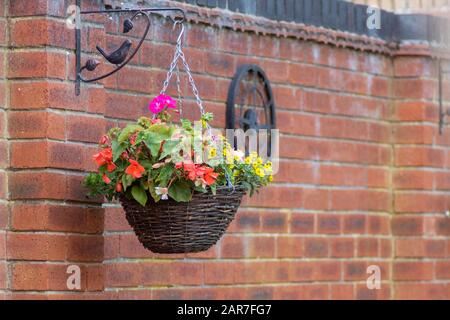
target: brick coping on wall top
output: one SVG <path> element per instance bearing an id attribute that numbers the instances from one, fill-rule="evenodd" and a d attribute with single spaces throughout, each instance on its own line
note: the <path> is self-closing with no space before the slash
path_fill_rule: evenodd
<path id="1" fill-rule="evenodd" d="M 139 5 L 176 6 L 182 7 L 188 12 L 188 19 L 192 22 L 281 37 L 292 37 L 297 39 L 314 41 L 338 46 L 390 55 L 421 55 L 449 58 L 450 33 L 444 32 L 450 24 L 450 19 L 422 14 L 396 14 L 381 9 L 381 30 L 369 30 L 366 25 L 367 15 L 367 6 L 339 0 L 297 0 L 293 1 L 285 0 L 265 0 L 261 1 L 251 0 L 211 0 L 127 0 L 125 4 Z M 115 6 L 123 4 L 123 1 L 103 0 L 106 6 Z"/>

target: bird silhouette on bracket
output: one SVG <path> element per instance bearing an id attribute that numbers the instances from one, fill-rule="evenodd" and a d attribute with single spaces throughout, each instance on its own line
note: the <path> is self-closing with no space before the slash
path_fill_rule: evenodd
<path id="1" fill-rule="evenodd" d="M 75 89 L 76 95 L 80 95 L 80 82 L 89 83 L 101 80 L 110 76 L 119 71 L 130 62 L 140 49 L 149 32 L 151 22 L 149 13 L 173 12 L 177 12 L 178 16 L 174 18 L 170 15 L 169 17 L 173 22 L 182 23 L 186 21 L 186 14 L 183 9 L 174 7 L 162 7 L 160 8 L 147 8 L 125 9 L 98 10 L 84 11 L 78 12 L 78 20 L 81 21 L 81 15 L 101 14 L 122 13 L 130 13 L 133 15 L 123 21 L 123 34 L 129 33 L 134 27 L 133 20 L 139 16 L 143 16 L 146 23 L 145 29 L 139 42 L 134 47 L 131 41 L 127 39 L 118 47 L 108 52 L 97 44 L 96 48 L 101 55 L 110 63 L 116 67 L 101 75 L 91 78 L 86 78 L 82 76 L 83 71 L 94 72 L 101 62 L 92 58 L 88 59 L 83 66 L 81 62 L 82 58 L 81 37 L 81 27 L 76 29 L 76 78 Z M 75 0 L 79 8 L 81 5 L 81 0 Z"/>
<path id="2" fill-rule="evenodd" d="M 96 47 L 97 49 L 104 58 L 112 64 L 118 65 L 125 61 L 129 53 L 132 43 L 130 40 L 126 39 L 118 48 L 109 53 L 106 53 L 104 49 L 97 45 Z"/>

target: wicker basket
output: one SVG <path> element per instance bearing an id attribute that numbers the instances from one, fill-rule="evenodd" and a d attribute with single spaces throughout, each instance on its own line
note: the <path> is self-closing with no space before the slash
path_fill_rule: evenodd
<path id="1" fill-rule="evenodd" d="M 121 196 L 120 201 L 126 213 L 126 218 L 138 237 L 143 246 L 155 253 L 191 253 L 205 251 L 214 245 L 224 233 L 235 216 L 245 192 L 243 187 L 230 188 L 226 187 L 217 188 L 217 195 L 210 194 L 195 193 L 190 203 L 178 203 L 171 199 L 156 203 L 151 201 L 144 208 L 134 200 Z"/>

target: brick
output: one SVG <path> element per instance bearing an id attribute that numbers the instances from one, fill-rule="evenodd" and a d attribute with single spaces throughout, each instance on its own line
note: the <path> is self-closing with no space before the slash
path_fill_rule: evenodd
<path id="1" fill-rule="evenodd" d="M 107 207 L 109 208 L 105 208 L 105 230 L 108 231 L 127 231 L 131 230 L 131 228 L 125 218 L 125 215 L 122 208 L 120 207 Z"/>
<path id="2" fill-rule="evenodd" d="M 8 54 L 9 69 L 8 70 L 8 77 L 13 78 L 32 78 L 37 77 L 62 79 L 66 79 L 66 55 L 62 53 L 39 51 L 13 51 Z"/>
<path id="3" fill-rule="evenodd" d="M 87 190 L 83 187 L 81 185 L 83 178 L 82 176 L 70 175 L 66 175 L 58 173 L 42 172 L 15 172 L 9 174 L 9 183 L 11 199 L 41 199 L 72 200 L 88 202 L 95 202 L 100 199 L 91 199 L 86 197 Z"/>
<path id="4" fill-rule="evenodd" d="M 35 205 L 29 204 L 14 204 L 11 209 L 11 226 L 13 230 L 28 231 L 50 231 L 80 233 L 90 233 L 94 234 L 103 232 L 103 209 L 97 208 L 88 208 L 66 205 L 49 205 L 39 204 Z"/>
<path id="5" fill-rule="evenodd" d="M 385 235 L 390 234 L 391 230 L 391 225 L 390 216 L 377 216 L 373 215 L 375 216 L 370 216 L 368 222 L 368 229 L 370 234 L 378 234 Z"/>
<path id="6" fill-rule="evenodd" d="M 232 263 L 228 262 L 206 262 L 204 265 L 204 270 L 205 284 L 211 284 L 215 285 L 224 284 L 234 284 L 234 273 Z"/>
<path id="7" fill-rule="evenodd" d="M 407 299 L 412 300 L 445 300 L 449 299 L 450 295 L 450 291 L 447 285 L 443 284 L 435 283 L 428 283 L 398 283 L 394 285 L 395 291 L 394 299 L 405 300 Z"/>
<path id="8" fill-rule="evenodd" d="M 11 27 L 10 44 L 14 47 L 34 47 L 47 46 L 60 47 L 74 49 L 75 45 L 75 33 L 73 29 L 68 29 L 65 23 L 43 18 L 38 18 L 34 19 L 13 20 Z"/>
<path id="9" fill-rule="evenodd" d="M 279 54 L 279 40 L 275 37 L 265 37 L 261 35 L 257 34 L 252 36 L 250 40 L 251 45 L 249 49 L 250 49 L 250 54 L 252 55 L 268 57 L 277 57 Z"/>
<path id="10" fill-rule="evenodd" d="M 21 234 L 9 233 L 7 238 L 8 254 L 8 258 L 14 260 L 28 260 L 47 261 L 45 260 L 62 261 L 66 259 L 66 250 L 67 240 L 65 236 L 36 234 Z"/>
<path id="11" fill-rule="evenodd" d="M 393 277 L 396 280 L 409 281 L 413 280 L 417 281 L 422 280 L 432 280 L 434 276 L 434 268 L 433 263 L 427 262 L 394 262 Z"/>
<path id="12" fill-rule="evenodd" d="M 347 234 L 364 234 L 366 230 L 366 216 L 364 215 L 348 215 L 343 218 L 343 232 Z"/>
<path id="13" fill-rule="evenodd" d="M 392 233 L 395 235 L 404 236 L 419 235 L 423 234 L 424 230 L 424 221 L 422 217 L 416 216 L 395 216 L 392 220 Z"/>
<path id="14" fill-rule="evenodd" d="M 46 15 L 48 14 L 53 15 L 64 16 L 65 12 L 64 4 L 63 3 L 46 0 L 37 0 L 32 2 L 25 0 L 16 0 L 11 5 L 9 12 L 11 16 L 25 16 Z"/>
<path id="15" fill-rule="evenodd" d="M 446 261 L 439 261 L 437 262 L 436 263 L 436 278 L 439 279 L 450 279 L 450 262 Z"/>
<path id="16" fill-rule="evenodd" d="M 394 75 L 397 77 L 431 77 L 436 75 L 436 71 L 430 61 L 422 58 L 416 57 L 398 57 L 394 59 Z"/>
<path id="17" fill-rule="evenodd" d="M 303 256 L 303 237 L 286 236 L 282 236 L 277 238 L 277 257 L 282 258 L 298 258 Z"/>
<path id="18" fill-rule="evenodd" d="M 139 92 L 148 93 L 160 82 L 156 82 L 152 73 L 149 69 L 144 69 L 128 67 L 118 73 L 118 88 L 123 90 Z"/>
<path id="19" fill-rule="evenodd" d="M 421 125 L 399 125 L 394 127 L 394 137 L 395 141 L 399 144 L 432 144 L 435 138 L 434 138 L 437 134 L 437 129 L 431 126 Z"/>
<path id="20" fill-rule="evenodd" d="M 307 238 L 304 242 L 304 250 L 305 256 L 310 257 L 327 257 L 329 253 L 329 243 L 326 239 L 318 238 Z"/>
<path id="21" fill-rule="evenodd" d="M 11 166 L 15 168 L 43 168 L 47 166 L 47 142 L 43 141 L 38 142 L 34 141 L 29 142 L 16 142 L 12 143 L 11 148 Z M 32 153 L 32 157 L 28 156 Z"/>
<path id="22" fill-rule="evenodd" d="M 67 273 L 67 267 L 70 265 L 62 264 L 52 264 L 30 263 L 16 263 L 11 266 L 11 289 L 19 291 L 67 291 L 67 279 L 69 275 Z M 88 287 L 98 291 L 101 287 L 98 283 L 98 279 L 100 279 L 98 272 L 98 267 L 93 265 L 94 266 L 80 266 L 81 272 L 81 290 L 86 291 Z M 92 275 L 97 274 L 97 279 Z"/>
<path id="23" fill-rule="evenodd" d="M 294 233 L 298 233 L 303 234 L 308 233 L 312 233 L 314 232 L 315 224 L 315 216 L 311 214 L 299 214 L 297 215 L 293 215 L 291 219 L 291 232 Z"/>
<path id="24" fill-rule="evenodd" d="M 396 147 L 395 154 L 395 164 L 398 166 L 420 166 L 439 167 L 443 167 L 445 164 L 445 155 L 443 150 L 435 149 L 427 147 Z"/>
<path id="25" fill-rule="evenodd" d="M 429 172 L 420 170 L 399 170 L 394 173 L 393 181 L 394 179 L 394 186 L 398 189 L 432 189 L 434 185 L 434 175 Z"/>
<path id="26" fill-rule="evenodd" d="M 277 208 L 282 208 L 299 207 L 302 200 L 302 189 L 294 187 L 269 186 L 269 187 L 262 189 L 259 193 L 255 194 L 250 198 L 244 198 L 243 205 L 258 207 Z"/>
<path id="27" fill-rule="evenodd" d="M 396 103 L 395 108 L 395 119 L 405 122 L 420 121 L 428 121 L 435 122 L 439 117 L 438 109 L 437 105 L 427 102 L 417 101 L 401 101 L 401 100 Z"/>
<path id="28" fill-rule="evenodd" d="M 94 117 L 76 116 L 70 116 L 67 120 L 67 137 L 69 140 L 76 141 L 88 142 L 97 143 L 102 135 L 106 132 L 106 125 L 105 121 L 101 118 Z"/>
<path id="29" fill-rule="evenodd" d="M 8 128 L 9 134 L 11 138 L 41 138 L 64 139 L 65 135 L 65 118 L 61 114 L 36 111 L 23 111 L 19 112 L 15 111 L 10 111 L 8 117 L 9 124 Z"/>
<path id="30" fill-rule="evenodd" d="M 141 265 L 138 263 L 121 263 L 119 264 L 109 264 L 105 266 L 105 287 L 137 286 L 142 285 L 141 280 Z"/>
<path id="31" fill-rule="evenodd" d="M 354 257 L 355 255 L 355 249 L 356 247 L 354 239 L 350 238 L 338 238 L 333 240 L 331 243 L 331 257 L 336 258 L 347 258 Z"/>
<path id="32" fill-rule="evenodd" d="M 261 231 L 271 233 L 283 233 L 287 232 L 288 228 L 288 212 L 284 211 L 278 212 L 266 212 L 261 215 Z"/>
<path id="33" fill-rule="evenodd" d="M 354 292 L 353 285 L 351 284 L 334 284 L 332 285 L 331 286 L 331 299 L 336 300 L 350 300 L 354 299 Z"/>
<path id="34" fill-rule="evenodd" d="M 307 65 L 297 64 L 289 64 L 289 79 L 292 84 L 302 85 L 310 87 L 314 87 L 318 85 L 316 76 L 318 68 Z"/>
<path id="35" fill-rule="evenodd" d="M 337 234 L 341 233 L 341 220 L 340 216 L 332 215 L 327 215 L 322 214 L 318 215 L 318 221 L 317 223 L 318 227 L 318 231 L 319 233 L 330 234 Z"/>
<path id="36" fill-rule="evenodd" d="M 250 37 L 244 33 L 238 33 L 225 29 L 221 29 L 219 41 L 219 49 L 222 51 L 234 53 L 247 54 L 249 50 Z"/>
<path id="37" fill-rule="evenodd" d="M 329 192 L 328 190 L 318 189 L 304 189 L 302 194 L 303 198 L 303 208 L 304 208 L 308 210 L 328 210 L 330 207 L 330 201 Z"/>
<path id="38" fill-rule="evenodd" d="M 357 256 L 360 257 L 375 257 L 379 256 L 379 244 L 378 239 L 374 238 L 359 238 L 357 241 Z"/>
<path id="39" fill-rule="evenodd" d="M 148 115 L 148 111 L 147 107 L 148 103 L 148 98 L 134 95 L 111 93 L 107 95 L 106 101 L 105 112 L 105 116 L 115 118 L 133 120 L 133 121 L 141 116 Z M 130 110 L 129 106 L 141 106 L 143 107 Z"/>
<path id="40" fill-rule="evenodd" d="M 67 239 L 67 258 L 69 261 L 84 262 L 103 262 L 103 245 L 104 241 L 102 236 L 97 236 L 91 235 L 89 236 L 69 236 Z"/>
<path id="41" fill-rule="evenodd" d="M 395 252 L 397 257 L 408 258 L 424 258 L 428 257 L 430 258 L 445 257 L 446 253 L 446 242 L 442 240 L 438 240 L 417 238 L 400 238 L 395 240 Z"/>
<path id="42" fill-rule="evenodd" d="M 245 251 L 244 244 L 241 237 L 234 237 L 229 235 L 225 235 L 220 241 L 220 257 L 223 258 L 240 258 L 245 256 Z"/>
<path id="43" fill-rule="evenodd" d="M 448 218 L 438 218 L 436 222 L 436 233 L 439 235 L 447 236 L 450 235 L 450 222 Z"/>
<path id="44" fill-rule="evenodd" d="M 415 79 L 397 79 L 394 83 L 394 94 L 397 98 L 410 99 L 417 99 L 432 100 L 437 97 L 437 82 L 433 80 Z"/>
<path id="45" fill-rule="evenodd" d="M 141 278 L 141 283 L 144 285 L 154 285 L 171 283 L 171 281 L 175 282 L 177 281 L 176 272 L 174 277 L 171 271 L 167 273 L 168 267 L 170 271 L 173 266 L 164 263 L 154 262 L 155 263 L 149 262 L 151 263 L 143 263 L 141 266 L 142 273 Z M 179 271 L 182 268 L 178 268 Z M 193 279 L 189 277 L 185 278 Z"/>
<path id="46" fill-rule="evenodd" d="M 267 237 L 253 237 L 249 238 L 244 242 L 248 243 L 246 247 L 247 257 L 264 258 L 274 258 L 275 254 L 276 238 L 272 237 Z"/>
<path id="47" fill-rule="evenodd" d="M 246 211 L 241 208 L 238 213 L 228 229 L 231 232 L 259 232 L 261 228 L 261 216 L 259 212 L 250 211 Z"/>
<path id="48" fill-rule="evenodd" d="M 400 193 L 395 195 L 395 210 L 398 212 L 419 213 L 420 212 L 445 212 L 448 207 L 447 203 L 447 199 L 444 195 L 429 193 L 414 193 L 411 192 L 407 193 Z"/>
<path id="49" fill-rule="evenodd" d="M 235 60 L 232 55 L 224 54 L 220 53 L 208 52 L 205 58 L 206 64 L 205 68 L 209 71 L 207 72 L 218 76 L 229 77 L 233 77 L 236 67 L 235 66 Z"/>
<path id="50" fill-rule="evenodd" d="M 7 264 L 2 262 L 0 262 L 0 289 L 6 289 L 7 287 Z"/>
<path id="51" fill-rule="evenodd" d="M 354 261 L 350 262 L 345 262 L 343 266 L 344 272 L 343 276 L 345 281 L 353 280 L 351 281 L 358 280 L 366 280 L 368 275 L 367 272 L 367 263 L 362 261 Z"/>

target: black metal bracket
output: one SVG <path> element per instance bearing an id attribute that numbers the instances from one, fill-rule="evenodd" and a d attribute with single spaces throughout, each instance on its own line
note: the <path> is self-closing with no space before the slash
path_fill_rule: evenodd
<path id="1" fill-rule="evenodd" d="M 170 17 L 174 22 L 183 23 L 186 19 L 186 14 L 183 9 L 175 7 L 162 7 L 160 8 L 142 8 L 122 9 L 102 10 L 84 11 L 78 10 L 76 13 L 76 62 L 76 85 L 75 89 L 76 95 L 80 95 L 80 90 L 81 82 L 89 83 L 101 80 L 110 76 L 117 72 L 127 65 L 140 49 L 148 34 L 150 29 L 151 22 L 149 14 L 160 12 L 176 12 L 181 14 L 174 18 Z M 81 65 L 81 56 L 82 52 L 81 43 L 81 15 L 102 14 L 110 14 L 112 13 L 131 13 L 132 16 L 124 21 L 123 29 L 123 33 L 128 33 L 133 27 L 133 21 L 136 17 L 141 16 L 145 17 L 146 23 L 146 27 L 141 39 L 135 49 L 130 53 L 132 45 L 130 40 L 125 40 L 120 47 L 109 53 L 105 52 L 101 47 L 97 46 L 97 49 L 100 53 L 110 64 L 115 65 L 114 69 L 102 75 L 92 78 L 85 78 L 82 74 L 83 70 L 94 71 L 101 62 L 92 58 L 87 60 L 84 66 Z M 81 9 L 81 0 L 77 0 L 77 7 Z"/>
<path id="2" fill-rule="evenodd" d="M 442 62 L 441 59 L 438 59 L 438 83 L 439 107 L 439 134 L 443 134 L 444 127 L 446 122 L 445 123 L 445 118 L 446 116 L 450 116 L 450 109 L 445 110 L 443 102 L 443 75 L 446 74 L 450 74 L 450 70 L 444 70 L 442 66 Z"/>

